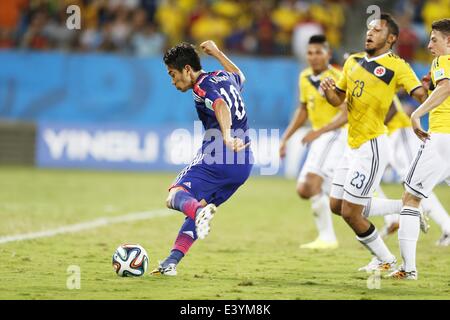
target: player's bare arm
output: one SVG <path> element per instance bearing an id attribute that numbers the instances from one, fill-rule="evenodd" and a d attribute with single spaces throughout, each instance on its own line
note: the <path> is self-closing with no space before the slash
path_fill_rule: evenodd
<path id="1" fill-rule="evenodd" d="M 346 102 L 345 102 L 339 107 L 342 111 L 336 115 L 330 123 L 324 126 L 317 130 L 311 130 L 303 137 L 302 142 L 302 143 L 307 144 L 305 143 L 310 143 L 319 137 L 323 134 L 327 132 L 335 130 L 341 127 L 348 122 Z"/>
<path id="2" fill-rule="evenodd" d="M 207 40 L 200 44 L 201 49 L 207 54 L 217 59 L 224 68 L 226 71 L 238 74 L 240 76 L 242 83 L 245 82 L 245 77 L 241 70 L 218 48 L 214 41 L 210 40 Z"/>
<path id="3" fill-rule="evenodd" d="M 294 116 L 291 121 L 283 135 L 281 141 L 280 140 L 279 154 L 281 158 L 284 158 L 286 154 L 286 146 L 287 142 L 294 133 L 304 124 L 308 117 L 308 113 L 307 111 L 306 104 L 302 102 L 296 110 Z"/>
<path id="4" fill-rule="evenodd" d="M 428 95 L 426 88 L 422 86 L 423 87 L 418 87 L 418 88 L 412 91 L 411 96 L 416 100 L 421 103 L 422 103 L 427 99 Z"/>
<path id="5" fill-rule="evenodd" d="M 331 78 L 326 77 L 328 78 L 325 78 L 321 81 L 320 86 L 323 91 L 325 95 L 326 100 L 332 105 L 336 107 L 342 105 L 345 99 L 345 92 L 342 92 L 337 89 L 335 81 Z"/>
<path id="6" fill-rule="evenodd" d="M 392 102 L 388 110 L 388 112 L 385 118 L 384 123 L 386 125 L 392 120 L 397 113 L 398 112 L 397 107 L 396 107 L 394 102 Z"/>
<path id="7" fill-rule="evenodd" d="M 420 123 L 420 119 L 421 117 L 440 105 L 450 96 L 450 79 L 443 79 L 438 82 L 436 87 L 428 98 L 423 102 L 421 106 L 414 111 L 411 116 L 411 121 L 414 131 L 420 140 L 424 141 L 430 138 L 429 133 L 424 131 Z"/>
<path id="8" fill-rule="evenodd" d="M 215 104 L 214 108 L 216 117 L 219 123 L 225 145 L 234 151 L 238 152 L 246 148 L 250 143 L 245 144 L 241 139 L 232 137 L 231 134 L 231 114 L 229 109 L 225 101 L 220 99 Z"/>

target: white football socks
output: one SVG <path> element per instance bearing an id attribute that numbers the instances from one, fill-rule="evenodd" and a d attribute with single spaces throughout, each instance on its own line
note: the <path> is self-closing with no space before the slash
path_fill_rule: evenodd
<path id="1" fill-rule="evenodd" d="M 420 232 L 420 212 L 418 208 L 408 206 L 404 206 L 400 214 L 400 227 L 398 232 L 398 236 L 400 247 L 400 249 L 404 265 L 405 272 L 416 271 L 416 247 Z"/>
<path id="2" fill-rule="evenodd" d="M 384 216 L 394 214 L 399 214 L 401 210 L 403 205 L 402 200 L 398 200 L 379 198 L 371 198 L 367 205 L 364 207 L 363 214 L 366 217 L 380 216 Z"/>
<path id="3" fill-rule="evenodd" d="M 367 236 L 362 237 L 356 236 L 357 240 L 361 242 L 371 253 L 373 255 L 377 257 L 380 261 L 385 262 L 391 262 L 395 260 L 395 256 L 391 253 L 382 239 L 375 228 L 372 233 Z"/>
<path id="4" fill-rule="evenodd" d="M 332 217 L 332 213 L 330 209 L 329 202 L 329 198 L 325 193 L 320 193 L 310 198 L 311 202 L 311 206 L 314 214 L 314 218 L 317 229 L 319 233 L 319 238 L 324 241 L 332 242 L 336 241 L 336 237 L 333 226 Z"/>

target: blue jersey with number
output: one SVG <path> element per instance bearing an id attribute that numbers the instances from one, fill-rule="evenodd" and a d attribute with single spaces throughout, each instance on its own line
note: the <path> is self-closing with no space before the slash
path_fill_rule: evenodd
<path id="1" fill-rule="evenodd" d="M 216 71 L 208 73 L 202 73 L 197 80 L 193 88 L 193 94 L 198 115 L 206 131 L 203 139 L 202 148 L 189 165 L 180 172 L 171 187 L 181 186 L 195 197 L 198 201 L 204 200 L 208 203 L 213 203 L 218 206 L 230 198 L 236 191 L 249 177 L 254 161 L 250 146 L 239 152 L 235 152 L 225 146 L 218 122 L 214 110 L 218 101 L 223 100 L 230 109 L 232 123 L 231 128 L 233 137 L 242 139 L 245 143 L 249 143 L 247 119 L 243 100 L 240 93 L 242 89 L 242 82 L 239 75 L 224 71 Z M 215 139 L 219 139 L 214 144 Z"/>
<path id="2" fill-rule="evenodd" d="M 220 126 L 215 114 L 214 109 L 217 102 L 220 99 L 224 100 L 230 110 L 232 123 L 231 128 L 233 137 L 241 138 L 245 143 L 249 142 L 248 134 L 246 135 L 248 128 L 246 112 L 244 103 L 241 94 L 243 86 L 240 76 L 234 73 L 223 71 L 213 71 L 215 72 L 202 73 L 198 78 L 193 88 L 193 96 L 198 116 L 201 121 L 205 130 L 214 129 L 220 130 Z M 209 137 L 207 130 L 202 145 L 203 151 L 207 145 L 213 141 Z"/>

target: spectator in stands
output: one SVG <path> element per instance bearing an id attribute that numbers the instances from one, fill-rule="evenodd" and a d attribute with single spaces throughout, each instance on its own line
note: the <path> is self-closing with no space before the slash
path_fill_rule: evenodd
<path id="1" fill-rule="evenodd" d="M 232 27 L 231 23 L 227 18 L 222 16 L 214 11 L 208 4 L 204 9 L 200 17 L 197 18 L 192 24 L 190 28 L 190 34 L 192 38 L 195 43 L 200 43 L 204 41 L 204 39 L 209 39 L 215 42 L 218 47 L 224 47 L 224 42 L 227 37 L 231 35 Z"/>
<path id="2" fill-rule="evenodd" d="M 326 36 L 327 40 L 331 47 L 336 48 L 340 47 L 342 42 L 342 31 L 344 24 L 345 20 L 343 7 L 338 0 L 326 0 L 320 3 L 312 4 L 309 8 L 310 16 L 312 21 L 318 22 L 322 27 Z"/>
<path id="3" fill-rule="evenodd" d="M 344 7 L 355 7 L 359 2 L 355 0 L 218 0 L 0 0 L 0 47 L 20 47 L 39 50 L 48 49 L 80 49 L 84 51 L 102 51 L 126 53 L 141 55 L 153 55 L 182 41 L 189 41 L 199 43 L 208 38 L 214 39 L 218 45 L 234 52 L 255 55 L 293 55 L 304 59 L 305 40 L 312 34 L 325 33 L 334 52 L 342 52 L 342 42 L 346 41 L 345 47 L 352 46 L 351 32 L 344 32 Z M 415 59 L 427 59 L 428 55 L 425 49 L 429 31 L 425 28 L 424 22 L 429 26 L 433 20 L 450 16 L 450 0 L 396 0 L 393 5 L 403 25 L 398 45 L 399 53 L 408 60 Z M 67 29 L 65 23 L 67 16 L 66 10 L 69 5 L 78 5 L 81 10 L 81 30 L 77 33 Z M 366 17 L 362 14 L 358 19 L 365 22 Z M 140 21 L 140 25 L 136 27 L 136 19 Z M 409 19 L 401 16 L 408 13 Z"/>
<path id="4" fill-rule="evenodd" d="M 295 56 L 303 63 L 307 63 L 307 59 L 306 59 L 308 43 L 311 36 L 316 35 L 323 34 L 324 32 L 322 26 L 311 18 L 311 12 L 308 10 L 304 19 L 304 20 L 297 24 L 294 29 L 292 37 L 292 50 Z"/>
<path id="5" fill-rule="evenodd" d="M 422 11 L 422 17 L 424 21 L 424 25 L 426 29 L 428 35 L 431 31 L 431 26 L 434 21 L 450 17 L 450 0 L 427 0 L 424 5 Z"/>
<path id="6" fill-rule="evenodd" d="M 45 28 L 48 21 L 48 15 L 46 11 L 41 10 L 36 12 L 32 18 L 31 22 L 20 44 L 22 48 L 38 50 L 50 49 L 50 41 L 47 34 L 45 34 Z"/>
<path id="7" fill-rule="evenodd" d="M 131 48 L 133 53 L 139 56 L 149 56 L 161 54 L 165 48 L 165 38 L 161 33 L 157 31 L 156 25 L 147 22 L 147 12 L 143 10 L 139 10 L 134 13 L 133 20 L 133 30 L 131 40 Z"/>
<path id="8" fill-rule="evenodd" d="M 67 15 L 66 8 L 60 7 L 55 15 L 51 16 L 45 26 L 43 32 L 47 37 L 52 48 L 66 50 L 71 49 L 77 36 L 78 30 L 74 30 L 68 29 L 66 25 Z"/>
<path id="9" fill-rule="evenodd" d="M 175 0 L 162 0 L 158 7 L 155 15 L 156 23 L 160 26 L 160 30 L 167 36 L 168 46 L 173 46 L 182 41 L 184 37 L 185 32 L 187 25 L 186 21 L 188 16 L 187 14 L 179 4 L 179 2 Z"/>
<path id="10" fill-rule="evenodd" d="M 13 48 L 15 44 L 14 45 L 13 35 L 11 29 L 4 28 L 0 28 L 0 49 L 2 49 Z"/>
<path id="11" fill-rule="evenodd" d="M 115 47 L 122 51 L 126 49 L 129 36 L 130 36 L 131 28 L 129 21 L 129 12 L 127 6 L 116 6 L 114 12 L 115 10 L 115 16 L 114 20 L 111 25 L 111 34 L 110 34 L 112 42 L 113 42 Z"/>
<path id="12" fill-rule="evenodd" d="M 406 11 L 404 14 L 397 18 L 398 23 L 400 27 L 399 37 L 396 44 L 396 48 L 398 55 L 410 63 L 414 58 L 415 53 L 419 43 L 419 38 L 416 33 L 412 25 L 412 14 Z"/>
<path id="13" fill-rule="evenodd" d="M 97 48 L 101 51 L 106 52 L 111 52 L 116 51 L 119 49 L 117 46 L 113 36 L 113 23 L 111 22 L 107 22 L 103 24 L 101 34 L 100 32 L 101 39 L 100 46 Z"/>
<path id="14" fill-rule="evenodd" d="M 275 7 L 271 14 L 271 17 L 273 22 L 277 28 L 275 39 L 277 46 L 282 54 L 286 54 L 290 53 L 291 45 L 292 35 L 294 28 L 302 18 L 302 14 L 298 5 L 297 1 L 293 0 L 282 0 L 279 5 Z"/>
<path id="15" fill-rule="evenodd" d="M 270 8 L 267 4 L 263 5 L 254 2 L 255 6 L 253 8 L 254 18 L 253 29 L 255 33 L 257 42 L 257 53 L 264 55 L 271 55 L 276 54 L 281 51 L 277 49 L 277 44 L 275 41 L 275 36 L 278 31 L 270 16 Z"/>

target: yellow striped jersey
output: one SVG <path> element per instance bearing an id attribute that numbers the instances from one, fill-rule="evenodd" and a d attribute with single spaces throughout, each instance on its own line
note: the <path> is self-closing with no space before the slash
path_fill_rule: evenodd
<path id="1" fill-rule="evenodd" d="M 397 95 L 395 95 L 393 100 L 394 106 L 395 106 L 397 111 L 396 113 L 391 120 L 387 124 L 388 132 L 389 136 L 397 130 L 402 128 L 411 127 L 411 123 L 410 118 L 405 112 Z"/>
<path id="2" fill-rule="evenodd" d="M 437 107 L 430 112 L 429 119 L 429 131 L 433 133 L 450 133 L 450 97 L 447 97 L 442 104 Z M 431 80 L 432 82 L 430 88 L 431 90 L 435 88 L 439 80 L 446 79 L 450 79 L 450 55 L 446 55 L 437 57 L 433 60 L 431 68 Z"/>
<path id="3" fill-rule="evenodd" d="M 324 96 L 323 92 L 320 88 L 320 83 L 323 78 L 328 77 L 332 78 L 336 81 L 340 78 L 341 73 L 338 69 L 332 66 L 328 66 L 330 67 L 319 75 L 315 76 L 311 68 L 307 68 L 300 73 L 299 82 L 300 102 L 306 104 L 309 119 L 314 130 L 316 130 L 330 123 L 336 115 L 341 110 L 329 104 Z"/>
<path id="4" fill-rule="evenodd" d="M 347 60 L 344 66 L 342 76 L 336 84 L 338 90 L 346 93 L 348 113 L 348 143 L 351 148 L 357 148 L 364 143 L 387 132 L 384 121 L 396 91 L 402 86 L 410 95 L 416 88 L 421 87 L 421 83 L 408 63 L 390 51 L 375 58 L 367 58 L 366 53 L 359 53 L 351 55 Z"/>

